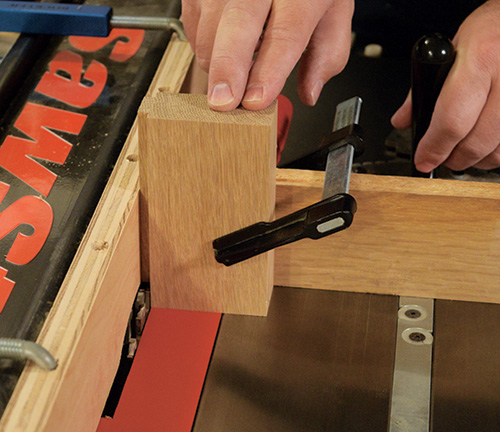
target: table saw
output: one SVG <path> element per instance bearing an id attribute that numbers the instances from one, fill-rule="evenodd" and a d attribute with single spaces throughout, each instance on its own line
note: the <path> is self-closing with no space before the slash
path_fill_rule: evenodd
<path id="1" fill-rule="evenodd" d="M 457 259 L 456 272 L 433 280 L 434 269 L 429 268 L 429 279 L 420 287 L 391 269 L 387 258 L 374 255 L 348 265 L 342 260 L 319 277 L 298 274 L 308 249 L 276 250 L 276 283 L 266 316 L 164 309 L 153 306 L 143 330 L 146 311 L 149 307 L 147 273 L 140 261 L 138 162 L 135 118 L 143 96 L 165 91 L 204 91 L 195 68 L 184 78 L 193 55 L 170 31 L 116 30 L 107 38 L 8 35 L 0 70 L 1 118 L 0 173 L 3 192 L 0 213 L 2 239 L 0 336 L 37 341 L 53 353 L 59 363 L 55 371 L 42 371 L 33 364 L 9 360 L 1 360 L 1 430 L 33 430 L 318 431 L 492 431 L 498 428 L 500 413 L 500 345 L 496 343 L 500 313 L 495 270 L 495 226 L 484 249 L 484 265 L 469 270 L 470 261 Z M 297 168 L 296 161 L 329 133 L 336 104 L 357 94 L 365 101 L 361 119 L 368 148 L 355 165 L 354 194 L 360 191 L 360 207 L 367 182 L 364 173 L 380 175 L 369 186 L 377 189 L 408 173 L 409 157 L 404 136 L 395 138 L 388 120 L 404 97 L 409 85 L 409 60 L 403 56 L 365 57 L 362 46 L 355 45 L 346 71 L 326 85 L 316 108 L 306 108 L 297 101 L 295 72 L 283 90 L 295 107 L 287 142 L 279 165 L 278 184 Z M 486 223 L 495 225 L 498 173 L 473 171 L 458 175 L 443 169 L 442 177 L 484 182 L 457 196 L 469 207 L 477 190 L 485 208 L 492 207 Z M 180 1 L 113 2 L 123 14 L 180 16 Z M 322 174 L 313 166 L 301 166 L 305 174 L 293 187 L 300 193 L 318 189 Z M 352 242 L 374 248 L 361 212 Z M 402 263 L 394 256 L 394 268 L 411 268 L 419 263 Z M 365 281 L 377 279 L 377 290 L 367 293 Z M 402 183 L 419 191 L 420 182 Z M 332 253 L 318 244 L 319 253 Z M 356 254 L 345 247 L 348 259 Z M 277 203 L 285 196 L 278 189 Z"/>

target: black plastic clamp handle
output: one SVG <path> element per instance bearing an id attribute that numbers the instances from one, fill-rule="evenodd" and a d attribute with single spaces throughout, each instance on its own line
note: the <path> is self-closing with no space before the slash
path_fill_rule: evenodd
<path id="1" fill-rule="evenodd" d="M 426 132 L 430 124 L 436 102 L 441 91 L 442 87 L 455 59 L 455 50 L 450 40 L 441 34 L 436 33 L 424 36 L 418 40 L 413 49 L 412 54 L 412 113 L 413 117 L 412 124 L 412 177 L 432 177 L 432 173 L 423 173 L 417 170 L 413 161 L 414 155 L 418 144 Z"/>
<path id="2" fill-rule="evenodd" d="M 229 266 L 283 245 L 305 238 L 318 239 L 347 228 L 351 225 L 356 209 L 356 201 L 350 194 L 339 194 L 271 222 L 260 222 L 214 240 L 213 245 L 216 261 Z"/>

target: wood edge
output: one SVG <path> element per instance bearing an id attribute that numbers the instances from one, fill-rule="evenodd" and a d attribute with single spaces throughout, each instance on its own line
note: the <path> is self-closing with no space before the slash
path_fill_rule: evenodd
<path id="1" fill-rule="evenodd" d="M 453 180 L 431 179 L 363 174 L 351 174 L 350 189 L 353 195 L 357 192 L 398 193 L 403 194 L 425 195 L 493 199 L 500 199 L 500 184 L 483 182 L 468 182 Z M 277 170 L 277 186 L 292 186 L 316 188 L 323 188 L 324 172 L 281 168 Z"/>
<path id="2" fill-rule="evenodd" d="M 422 298 L 430 298 L 438 300 L 444 300 L 483 303 L 500 304 L 500 296 L 490 291 L 482 292 L 475 292 L 459 293 L 455 292 L 451 293 L 447 292 L 442 292 L 439 287 L 432 291 L 428 289 L 422 292 L 417 289 L 399 288 L 396 289 L 381 285 L 377 291 L 360 288 L 352 287 L 348 290 L 342 289 L 335 286 L 324 287 L 320 285 L 312 284 L 306 286 L 295 283 L 292 280 L 287 283 L 280 277 L 280 284 L 275 286 L 296 289 L 311 289 L 325 291 L 347 292 L 365 294 L 399 296 Z"/>
<path id="3" fill-rule="evenodd" d="M 30 365 L 24 369 L 0 422 L 0 430 L 44 431 L 52 412 L 58 411 L 56 405 L 69 402 L 58 400 L 57 395 L 60 390 L 62 377 L 66 377 L 71 367 L 71 361 L 79 355 L 74 349 L 85 335 L 80 330 L 92 328 L 88 319 L 94 309 L 94 301 L 102 287 L 102 283 L 109 271 L 109 267 L 125 228 L 126 224 L 135 207 L 139 192 L 139 168 L 136 162 L 138 151 L 137 124 L 135 121 L 107 185 L 47 319 L 37 340 L 56 356 L 60 365 L 55 371 L 47 372 Z M 149 95 L 159 91 L 179 91 L 193 57 L 189 44 L 178 40 L 175 34 L 166 51 L 150 87 Z M 99 411 L 86 416 L 91 418 L 95 414 L 95 422 L 86 430 L 95 430 L 107 396 L 106 391 Z M 85 376 L 89 380 L 89 370 L 99 375 L 101 371 L 86 368 L 78 371 L 71 370 L 72 377 Z M 129 282 L 135 285 L 134 295 L 141 277 L 139 273 L 136 278 L 131 278 Z M 73 343 L 64 345 L 58 344 L 65 334 Z M 67 306 L 76 303 L 81 306 L 77 313 Z M 68 415 L 73 420 L 79 416 L 74 410 L 68 411 Z M 109 367 L 116 372 L 119 356 L 117 361 Z M 54 329 L 54 323 L 67 323 Z M 106 384 L 108 393 L 113 380 Z M 74 332 L 70 332 L 68 326 L 73 326 Z M 167 81 L 159 79 L 167 76 Z M 117 226 L 117 217 L 121 222 Z M 138 257 L 141 250 L 136 250 Z M 116 337 L 123 338 L 122 333 Z"/>
<path id="4" fill-rule="evenodd" d="M 262 127 L 270 127 L 276 122 L 277 112 L 277 102 L 273 101 L 267 108 L 257 111 L 248 110 L 242 107 L 238 107 L 228 112 L 214 111 L 209 105 L 206 95 L 198 94 L 166 92 L 162 92 L 154 95 L 149 95 L 144 98 L 139 111 L 139 115 L 150 120 L 162 120 L 178 122 L 192 122 L 197 123 L 234 125 L 249 126 L 253 128 Z"/>
<path id="5" fill-rule="evenodd" d="M 145 98 L 157 96 L 160 93 L 178 93 L 184 85 L 186 77 L 192 67 L 194 55 L 188 42 L 179 40 L 174 33 L 150 86 Z M 149 217 L 147 201 L 146 200 L 148 188 L 147 179 L 147 174 L 139 166 L 140 176 L 140 183 L 139 204 L 140 210 L 141 274 L 141 280 L 148 283 L 150 279 L 149 240 Z M 148 116 L 141 105 L 135 124 L 137 128 L 141 116 Z M 145 149 L 139 149 L 137 143 L 138 153 L 142 152 L 144 155 Z M 138 129 L 136 132 L 136 139 L 138 143 Z"/>

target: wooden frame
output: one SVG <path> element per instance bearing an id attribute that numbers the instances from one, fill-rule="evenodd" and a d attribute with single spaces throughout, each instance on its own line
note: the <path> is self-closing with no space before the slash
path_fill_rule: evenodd
<path id="1" fill-rule="evenodd" d="M 306 240 L 277 249 L 275 257 L 275 284 L 285 286 L 337 290 L 447 299 L 500 303 L 500 184 L 400 177 L 377 176 L 364 174 L 352 174 L 350 189 L 359 206 L 351 228 L 318 241 Z M 276 217 L 280 217 L 320 199 L 324 176 L 321 172 L 282 170 L 278 172 Z"/>
<path id="2" fill-rule="evenodd" d="M 307 240 L 276 250 L 275 282 L 280 285 L 327 289 L 336 289 L 490 302 L 500 302 L 499 286 L 500 278 L 500 186 L 495 184 L 462 183 L 431 180 L 353 175 L 350 187 L 359 207 L 353 226 L 346 231 L 316 242 Z M 55 355 L 60 365 L 55 372 L 46 372 L 28 364 L 0 422 L 0 429 L 7 431 L 95 431 L 119 360 L 120 346 L 130 310 L 141 276 L 139 257 L 142 249 L 139 237 L 139 175 L 136 126 L 134 126 L 78 252 L 38 340 Z M 319 199 L 323 174 L 280 170 L 277 176 L 277 217 Z M 152 85 L 151 94 L 160 90 L 178 92 L 192 59 L 189 44 L 173 39 Z M 148 278 L 147 255 L 143 259 L 142 280 Z M 147 214 L 147 209 L 141 208 L 142 215 Z"/>

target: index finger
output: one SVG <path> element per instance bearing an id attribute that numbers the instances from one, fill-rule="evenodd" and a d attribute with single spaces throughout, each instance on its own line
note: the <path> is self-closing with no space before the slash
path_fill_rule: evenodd
<path id="1" fill-rule="evenodd" d="M 209 103 L 212 108 L 219 110 L 226 111 L 236 108 L 241 100 L 246 86 L 255 48 L 259 40 L 273 0 L 255 0 L 251 1 L 239 0 L 230 0 L 226 5 L 223 11 L 215 39 L 210 63 L 209 78 Z"/>

